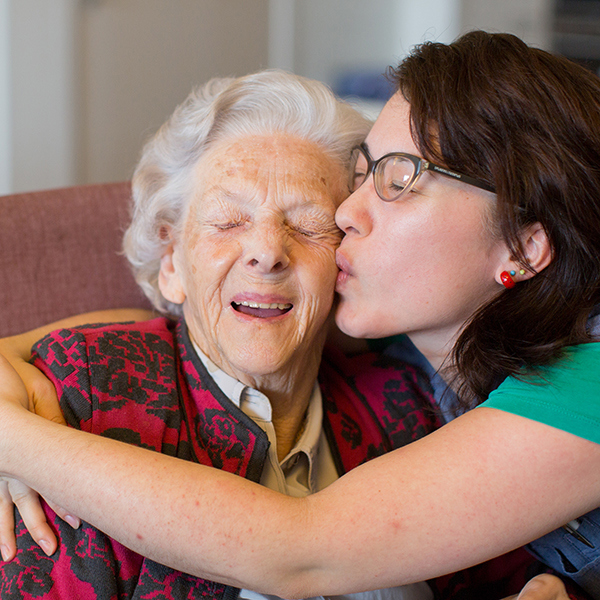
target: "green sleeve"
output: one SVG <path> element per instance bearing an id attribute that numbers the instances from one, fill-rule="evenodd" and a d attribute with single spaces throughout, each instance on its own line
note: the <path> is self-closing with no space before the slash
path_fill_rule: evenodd
<path id="1" fill-rule="evenodd" d="M 566 352 L 565 357 L 549 367 L 542 368 L 537 375 L 525 375 L 521 378 L 509 377 L 479 406 L 494 408 L 522 416 L 563 430 L 600 444 L 600 343 L 590 343 L 571 347 Z"/>

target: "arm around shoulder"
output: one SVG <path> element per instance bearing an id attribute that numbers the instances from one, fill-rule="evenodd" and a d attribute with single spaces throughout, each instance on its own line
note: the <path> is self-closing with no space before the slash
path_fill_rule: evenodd
<path id="1" fill-rule="evenodd" d="M 50 420 L 60 423 L 65 423 L 58 405 L 55 389 L 48 379 L 37 369 L 29 363 L 31 356 L 31 348 L 36 342 L 52 331 L 62 328 L 71 327 L 93 322 L 136 321 L 152 318 L 153 312 L 140 309 L 115 309 L 81 314 L 48 324 L 39 328 L 13 336 L 0 339 L 0 354 L 7 359 L 17 372 L 23 381 L 27 390 L 31 410 Z"/>
<path id="2" fill-rule="evenodd" d="M 33 416 L 20 430 L 41 440 L 43 456 L 61 460 L 28 461 L 26 445 L 17 439 L 10 473 L 24 479 L 54 500 L 132 548 L 162 563 L 200 576 L 282 596 L 297 597 L 355 591 L 418 581 L 461 569 L 516 548 L 600 505 L 600 482 L 595 475 L 600 464 L 600 446 L 554 428 L 497 410 L 480 408 L 466 414 L 427 437 L 355 469 L 318 494 L 301 500 L 289 498 L 222 472 L 62 428 L 44 433 Z M 131 512 L 133 502 L 139 509 Z"/>

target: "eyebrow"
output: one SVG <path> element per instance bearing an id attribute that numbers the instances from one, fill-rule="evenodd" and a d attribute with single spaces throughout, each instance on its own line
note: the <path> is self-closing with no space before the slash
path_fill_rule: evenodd
<path id="1" fill-rule="evenodd" d="M 252 202 L 247 200 L 245 194 L 229 189 L 221 184 L 217 184 L 204 189 L 204 193 L 208 192 L 212 194 L 216 192 L 220 201 L 228 202 L 237 206 L 244 206 Z M 315 200 L 316 194 L 309 194 L 301 200 L 299 198 L 285 210 L 290 211 L 305 209 L 314 211 L 315 209 L 327 217 L 327 209 L 323 207 L 321 201 Z M 293 191 L 287 195 L 294 196 Z M 332 204 L 335 206 L 335 201 L 332 200 Z"/>

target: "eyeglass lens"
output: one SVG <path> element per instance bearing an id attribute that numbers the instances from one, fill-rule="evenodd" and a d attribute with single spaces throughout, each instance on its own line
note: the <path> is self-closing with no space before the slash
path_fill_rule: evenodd
<path id="1" fill-rule="evenodd" d="M 390 201 L 397 199 L 412 181 L 415 173 L 415 165 L 409 158 L 392 155 L 384 158 L 381 162 L 375 162 L 374 183 L 376 191 L 382 199 Z M 369 162 L 361 148 L 356 148 L 352 153 L 350 190 L 354 191 L 360 187 L 369 174 Z"/>

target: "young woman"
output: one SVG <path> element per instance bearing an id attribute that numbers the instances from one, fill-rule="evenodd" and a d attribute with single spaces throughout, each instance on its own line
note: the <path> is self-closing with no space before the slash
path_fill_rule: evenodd
<path id="1" fill-rule="evenodd" d="M 431 435 L 355 469 L 318 494 L 302 499 L 288 498 L 229 475 L 58 427 L 5 401 L 0 408 L 0 472 L 16 477 L 132 548 L 160 562 L 200 576 L 291 598 L 386 587 L 425 579 L 477 563 L 527 543 L 568 523 L 577 536 L 564 532 L 574 556 L 559 547 L 557 554 L 563 565 L 592 594 L 598 595 L 594 514 L 572 522 L 600 505 L 600 347 L 593 317 L 600 290 L 600 79 L 568 61 L 529 47 L 513 36 L 473 32 L 448 45 L 428 43 L 416 49 L 394 72 L 398 87 L 362 146 L 356 150 L 351 196 L 338 210 L 336 222 L 345 235 L 337 254 L 339 306 L 335 320 L 351 336 L 380 337 L 405 332 L 420 360 L 443 377 L 468 410 Z M 11 379 L 14 400 L 24 393 L 18 378 Z"/>

